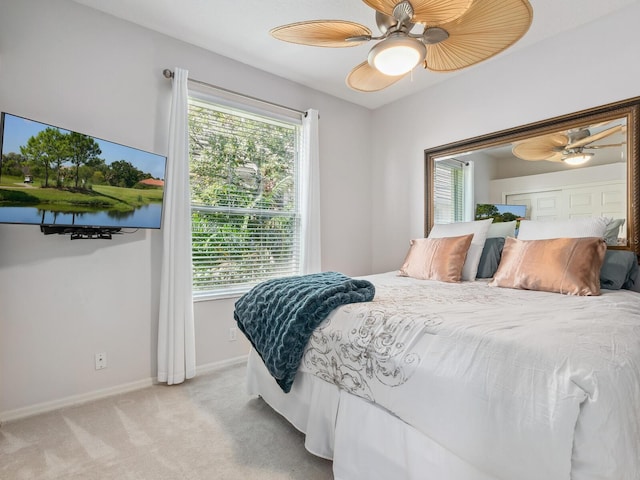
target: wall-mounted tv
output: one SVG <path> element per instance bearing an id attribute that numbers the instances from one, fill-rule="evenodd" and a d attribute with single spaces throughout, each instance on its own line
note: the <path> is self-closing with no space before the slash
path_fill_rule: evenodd
<path id="1" fill-rule="evenodd" d="M 73 231 L 117 231 L 123 228 L 144 228 L 157 229 L 161 227 L 166 157 L 3 112 L 0 117 L 0 223 L 40 225 L 43 233 L 69 233 Z"/>
<path id="2" fill-rule="evenodd" d="M 493 218 L 495 222 L 505 222 L 525 219 L 527 214 L 526 205 L 487 204 L 479 204 L 476 204 L 475 219 L 478 220 Z"/>

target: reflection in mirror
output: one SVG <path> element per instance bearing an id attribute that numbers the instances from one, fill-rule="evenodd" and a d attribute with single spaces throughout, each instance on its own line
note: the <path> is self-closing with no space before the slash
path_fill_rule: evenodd
<path id="1" fill-rule="evenodd" d="M 581 217 L 603 216 L 611 219 L 606 241 L 611 247 L 638 249 L 636 234 L 638 210 L 633 201 L 638 194 L 637 170 L 636 166 L 638 159 L 637 132 L 638 98 L 574 114 L 440 147 L 426 151 L 426 235 L 434 223 L 445 223 L 474 220 L 478 204 L 495 205 L 502 204 L 527 206 L 524 218 L 535 220 L 568 220 Z"/>

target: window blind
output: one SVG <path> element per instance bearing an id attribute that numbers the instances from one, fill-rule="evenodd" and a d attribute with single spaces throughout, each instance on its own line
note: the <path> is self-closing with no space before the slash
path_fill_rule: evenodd
<path id="1" fill-rule="evenodd" d="M 465 179 L 464 164 L 454 159 L 435 161 L 434 184 L 434 219 L 435 223 L 451 223 L 465 220 Z"/>
<path id="2" fill-rule="evenodd" d="M 257 283 L 271 278 L 300 274 L 300 218 L 298 200 L 298 149 L 301 125 L 294 121 L 288 121 L 190 97 L 189 108 L 189 141 L 192 224 L 193 286 L 195 295 L 242 293 Z"/>

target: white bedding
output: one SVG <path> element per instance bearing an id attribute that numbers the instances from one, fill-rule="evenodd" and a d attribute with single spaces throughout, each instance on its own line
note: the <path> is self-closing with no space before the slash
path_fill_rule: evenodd
<path id="1" fill-rule="evenodd" d="M 345 392 L 376 403 L 413 427 L 416 431 L 486 477 L 506 480 L 605 479 L 638 479 L 640 470 L 640 294 L 627 291 L 604 291 L 600 297 L 583 297 L 491 287 L 481 281 L 452 284 L 412 279 L 390 273 L 365 277 L 377 286 L 374 302 L 338 307 L 317 330 L 307 348 L 300 371 L 337 385 Z"/>

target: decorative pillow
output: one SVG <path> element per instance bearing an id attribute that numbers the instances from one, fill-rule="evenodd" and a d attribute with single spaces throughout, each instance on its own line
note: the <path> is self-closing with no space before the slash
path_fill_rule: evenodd
<path id="1" fill-rule="evenodd" d="M 496 222 L 492 223 L 488 229 L 487 238 L 506 237 L 515 237 L 515 233 L 517 221 L 515 219 L 514 221 L 504 222 Z"/>
<path id="2" fill-rule="evenodd" d="M 525 220 L 521 220 L 518 235 L 518 239 L 523 240 L 536 240 L 558 238 L 603 237 L 608 224 L 611 219 L 606 217 L 591 217 L 589 218 L 579 218 L 567 220 L 539 221 Z"/>
<path id="3" fill-rule="evenodd" d="M 512 238 L 506 238 L 501 261 L 497 271 L 489 285 L 502 287 L 553 292 L 574 295 L 600 295 L 600 272 L 606 250 L 606 244 L 602 238 L 594 237 L 584 237 L 582 238 L 559 238 L 543 240 L 523 240 Z"/>
<path id="4" fill-rule="evenodd" d="M 499 265 L 505 241 L 505 238 L 501 237 L 497 237 L 493 238 L 487 238 L 485 243 L 479 263 L 476 278 L 489 278 L 493 277 Z"/>
<path id="5" fill-rule="evenodd" d="M 611 245 L 615 246 L 618 245 L 618 240 L 620 227 L 625 223 L 625 219 L 611 219 L 606 228 L 604 236 L 605 241 L 607 245 Z"/>
<path id="6" fill-rule="evenodd" d="M 462 280 L 475 280 L 479 262 L 484 244 L 486 239 L 487 232 L 493 220 L 491 219 L 487 219 L 469 222 L 459 222 L 447 224 L 435 224 L 429 233 L 428 238 L 437 238 L 457 236 L 473 234 L 473 238 L 463 267 L 462 276 Z"/>
<path id="7" fill-rule="evenodd" d="M 461 279 L 463 267 L 474 234 L 462 235 L 464 236 L 441 238 L 424 238 L 411 240 L 409 251 L 401 268 L 399 274 L 405 276 L 421 279 L 427 279 L 448 282 L 459 282 Z"/>
<path id="8" fill-rule="evenodd" d="M 639 271 L 638 260 L 637 256 L 633 251 L 607 249 L 600 273 L 600 284 L 602 288 L 613 290 L 620 289 L 634 289 L 637 279 Z"/>

